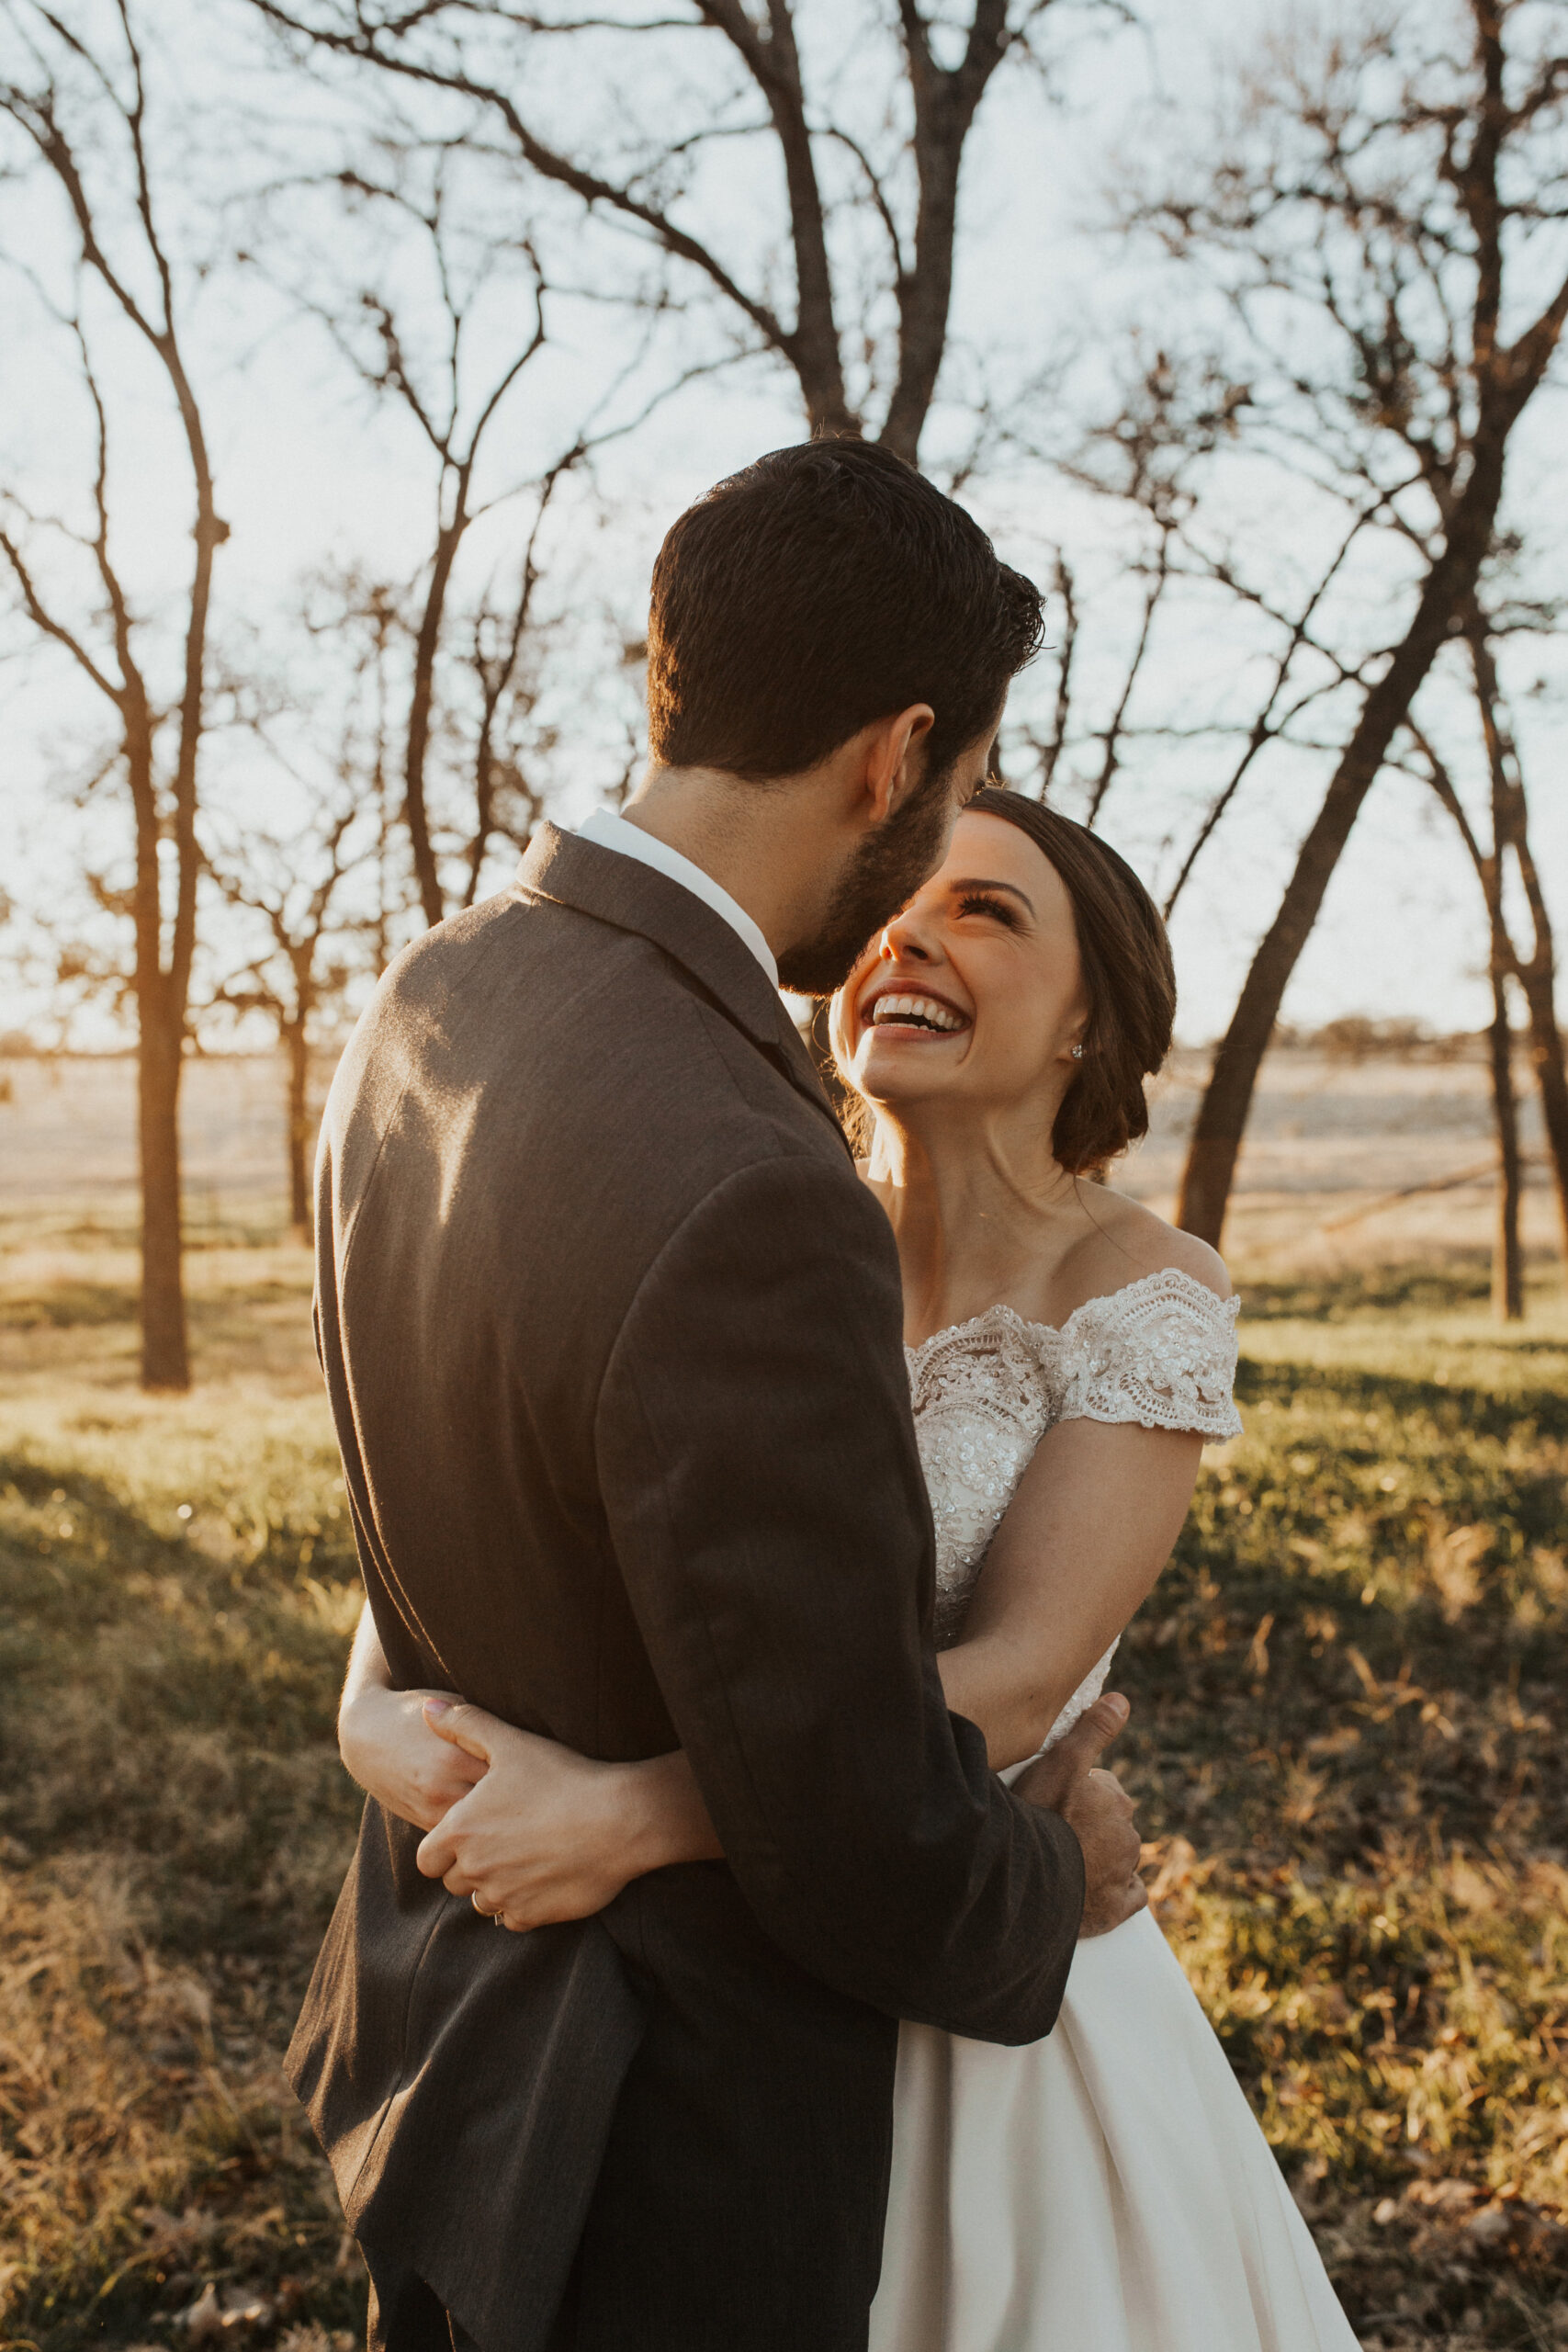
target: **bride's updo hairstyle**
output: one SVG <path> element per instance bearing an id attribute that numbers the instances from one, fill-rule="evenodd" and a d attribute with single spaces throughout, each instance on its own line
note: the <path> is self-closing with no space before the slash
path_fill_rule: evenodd
<path id="1" fill-rule="evenodd" d="M 1133 867 L 1096 834 L 1042 804 L 1012 791 L 987 786 L 967 803 L 965 812 L 1000 818 L 1028 834 L 1056 872 L 1071 898 L 1089 1013 L 1080 1064 L 1055 1117 L 1052 1136 L 1053 1157 L 1070 1174 L 1100 1175 L 1111 1161 L 1148 1131 L 1148 1111 L 1144 1080 L 1159 1070 L 1171 1046 L 1176 1002 L 1174 968 L 1165 923 Z"/>

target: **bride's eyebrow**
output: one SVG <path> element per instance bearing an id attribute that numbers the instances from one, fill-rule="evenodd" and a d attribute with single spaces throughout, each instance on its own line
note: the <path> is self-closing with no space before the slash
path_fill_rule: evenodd
<path id="1" fill-rule="evenodd" d="M 1037 912 L 1032 902 L 1025 892 L 1016 886 L 1005 881 L 976 878 L 962 878 L 953 881 L 948 887 L 952 895 L 986 891 L 1004 892 L 1019 899 L 1033 918 Z"/>

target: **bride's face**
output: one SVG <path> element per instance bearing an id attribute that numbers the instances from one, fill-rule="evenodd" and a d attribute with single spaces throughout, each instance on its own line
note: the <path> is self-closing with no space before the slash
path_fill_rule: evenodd
<path id="1" fill-rule="evenodd" d="M 950 1098 L 978 1109 L 1034 1103 L 1052 1117 L 1072 1078 L 1088 1012 L 1070 895 L 1049 861 L 1024 832 L 1004 819 L 975 812 L 960 817 L 945 863 L 867 949 L 833 1003 L 833 1041 L 839 1058 L 862 1093 L 874 1103 L 905 1107 Z"/>

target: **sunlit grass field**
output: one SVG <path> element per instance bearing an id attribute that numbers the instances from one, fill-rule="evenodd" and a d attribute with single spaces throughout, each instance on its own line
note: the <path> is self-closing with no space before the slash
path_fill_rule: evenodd
<path id="1" fill-rule="evenodd" d="M 1297 2188 L 1366 2345 L 1568 2346 L 1568 1767 L 1563 1752 L 1568 1581 L 1568 1316 L 1560 1293 L 1536 1295 L 1522 1329 L 1491 1323 L 1480 1282 L 1464 1272 L 1246 1289 L 1241 1440 L 1212 1452 L 1179 1555 L 1128 1637 L 1118 1679 L 1135 1704 L 1124 1768 L 1140 1798 L 1162 1917 Z M 6 2345 L 180 2346 L 208 2340 L 317 2352 L 363 2328 L 363 2280 L 321 2166 L 276 2064 L 352 1838 L 357 1808 L 333 1747 L 334 1692 L 358 1596 L 328 1423 L 309 1358 L 304 1253 L 232 1237 L 192 1260 L 199 1388 L 186 1400 L 145 1400 L 136 1392 L 127 1236 L 33 1223 L 9 1232 L 0 1445 L 0 2278 Z"/>

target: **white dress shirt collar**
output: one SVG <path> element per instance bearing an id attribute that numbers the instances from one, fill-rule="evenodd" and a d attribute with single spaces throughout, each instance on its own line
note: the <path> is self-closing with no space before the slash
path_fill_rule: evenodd
<path id="1" fill-rule="evenodd" d="M 778 966 L 761 929 L 739 903 L 700 866 L 639 827 L 602 807 L 577 828 L 579 837 L 641 862 L 696 896 L 732 928 L 761 965 L 772 985 L 778 987 Z"/>

